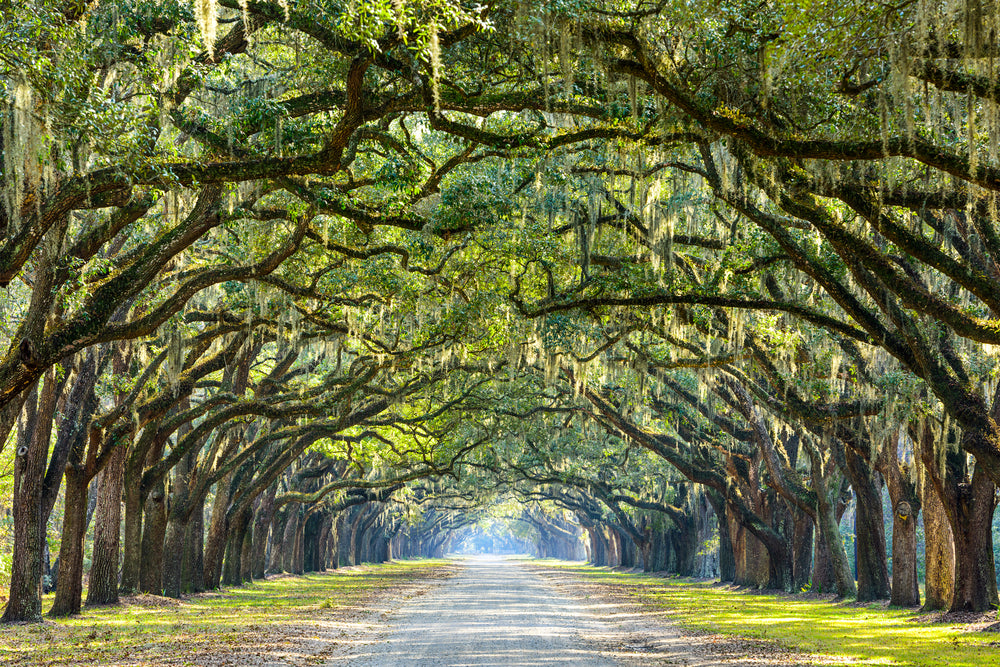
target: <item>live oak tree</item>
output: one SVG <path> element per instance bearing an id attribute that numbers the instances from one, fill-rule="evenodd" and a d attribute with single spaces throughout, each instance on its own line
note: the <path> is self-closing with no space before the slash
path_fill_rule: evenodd
<path id="1" fill-rule="evenodd" d="M 65 476 L 63 537 L 54 614 L 79 611 L 88 489 L 96 488 L 94 565 L 88 599 L 97 604 L 140 589 L 172 594 L 263 576 L 266 540 L 290 570 L 401 552 L 437 553 L 497 495 L 476 496 L 474 481 L 567 515 L 530 511 L 519 519 L 540 537 L 587 531 L 592 558 L 690 570 L 691 536 L 715 520 L 723 576 L 787 589 L 818 584 L 870 600 L 890 595 L 881 500 L 883 479 L 893 503 L 893 599 L 916 603 L 914 518 L 923 511 L 929 530 L 928 604 L 980 611 L 997 605 L 990 526 L 1000 469 L 995 370 L 997 132 L 993 2 L 909 3 L 899 7 L 817 3 L 601 2 L 586 3 L 334 2 L 39 0 L 3 6 L 0 76 L 4 86 L 0 280 L 7 289 L 0 370 L 0 433 L 15 449 L 15 570 L 5 621 L 38 619 L 44 526 Z M 850 494 L 858 522 L 857 585 L 848 569 L 838 524 Z M 759 553 L 765 573 L 746 569 Z"/>

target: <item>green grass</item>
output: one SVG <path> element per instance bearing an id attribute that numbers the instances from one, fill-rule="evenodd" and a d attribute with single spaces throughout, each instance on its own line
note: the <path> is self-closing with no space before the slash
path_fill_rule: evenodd
<path id="1" fill-rule="evenodd" d="M 844 659 L 850 664 L 968 667 L 1000 666 L 1000 633 L 968 632 L 967 627 L 957 623 L 928 623 L 915 611 L 826 601 L 795 596 L 745 592 L 707 583 L 620 572 L 573 563 L 553 561 L 539 563 L 575 573 L 583 579 L 614 586 L 641 604 L 667 612 L 672 620 L 685 627 L 728 635 L 774 640 L 794 651 Z"/>
<path id="2" fill-rule="evenodd" d="M 353 611 L 364 611 L 365 601 L 370 595 L 415 579 L 446 576 L 445 561 L 417 560 L 351 568 L 302 576 L 288 576 L 219 592 L 196 595 L 178 601 L 143 595 L 122 606 L 87 609 L 78 617 L 28 625 L 0 626 L 0 666 L 51 665 L 182 665 L 201 664 L 211 654 L 219 658 L 215 664 L 250 664 L 266 660 L 267 653 L 292 647 L 297 639 L 316 636 L 319 623 L 345 617 Z M 234 654 L 239 659 L 224 661 L 225 656 Z"/>

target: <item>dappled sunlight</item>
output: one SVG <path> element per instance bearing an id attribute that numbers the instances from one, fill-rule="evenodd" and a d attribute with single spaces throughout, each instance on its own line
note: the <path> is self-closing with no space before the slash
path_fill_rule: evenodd
<path id="1" fill-rule="evenodd" d="M 217 665 L 297 663 L 311 659 L 330 647 L 330 637 L 360 633 L 365 624 L 357 618 L 370 610 L 367 598 L 427 576 L 432 568 L 443 566 L 443 561 L 413 561 L 374 566 L 360 566 L 306 576 L 283 576 L 245 587 L 197 595 L 178 600 L 146 595 L 123 599 L 123 605 L 85 609 L 81 616 L 24 626 L 0 626 L 0 665 L 72 664 L 109 666 L 126 665 L 177 665 L 186 664 Z"/>

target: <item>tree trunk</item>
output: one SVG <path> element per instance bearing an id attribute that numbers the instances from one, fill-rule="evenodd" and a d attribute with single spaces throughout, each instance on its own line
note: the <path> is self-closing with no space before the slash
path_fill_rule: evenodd
<path id="1" fill-rule="evenodd" d="M 827 577 L 831 580 L 839 597 L 855 597 L 859 594 L 851 571 L 839 527 L 836 506 L 836 499 L 831 496 L 827 477 L 824 473 L 823 465 L 817 452 L 812 454 L 812 475 L 813 485 L 817 495 L 817 512 L 819 535 L 822 545 L 817 551 L 816 559 L 819 570 L 814 572 L 813 583 L 818 584 L 816 592 L 823 592 Z M 829 572 L 823 572 L 827 567 Z"/>
<path id="2" fill-rule="evenodd" d="M 25 402 L 28 414 L 22 427 L 15 458 L 13 499 L 14 543 L 10 589 L 8 602 L 0 622 L 4 623 L 41 621 L 42 542 L 44 538 L 44 528 L 41 521 L 43 479 L 48 448 L 48 440 L 43 441 L 34 435 L 38 429 L 36 408 L 37 402 L 34 394 Z M 50 372 L 46 377 L 45 384 L 50 384 Z"/>
<path id="3" fill-rule="evenodd" d="M 810 579 L 813 554 L 813 546 L 814 524 L 812 519 L 809 515 L 794 508 L 790 508 L 793 518 L 792 551 L 793 555 L 792 572 L 792 589 L 794 593 L 803 589 L 808 583 Z"/>
<path id="4" fill-rule="evenodd" d="M 881 492 L 870 466 L 852 449 L 848 447 L 845 451 L 847 462 L 847 469 L 856 498 L 856 534 L 857 600 L 862 601 L 870 601 L 890 598 L 890 587 L 888 574 Z"/>
<path id="5" fill-rule="evenodd" d="M 204 500 L 198 500 L 192 510 L 191 517 L 188 522 L 187 530 L 185 534 L 185 546 L 182 564 L 182 591 L 187 592 L 200 592 L 204 590 Z"/>
<path id="6" fill-rule="evenodd" d="M 277 483 L 273 483 L 262 495 L 260 504 L 255 513 L 253 531 L 252 558 L 251 576 L 255 579 L 264 579 L 266 570 L 266 555 L 269 533 L 274 517 L 274 501 L 278 487 Z"/>
<path id="7" fill-rule="evenodd" d="M 957 520 L 952 525 L 956 551 L 955 589 L 950 611 L 955 612 L 961 611 L 980 612 L 998 608 L 998 599 L 992 537 L 992 520 L 995 507 L 995 486 L 981 466 L 976 465 L 971 484 L 959 484 L 957 503 Z"/>
<path id="8" fill-rule="evenodd" d="M 180 460 L 174 469 L 171 482 L 163 544 L 163 550 L 166 555 L 162 563 L 161 585 L 165 596 L 178 598 L 184 590 L 184 560 L 190 560 L 190 555 L 186 549 L 186 535 L 191 518 L 192 500 L 190 496 L 191 470 L 197 456 L 197 452 L 191 452 Z M 186 429 L 178 433 L 178 439 L 187 433 Z M 185 410 L 189 405 L 186 403 L 180 407 Z"/>
<path id="9" fill-rule="evenodd" d="M 136 458 L 133 454 L 126 463 L 124 469 L 124 508 L 123 551 L 120 589 L 122 594 L 129 595 L 138 592 L 140 584 L 142 533 L 143 511 L 144 498 L 141 486 L 142 465 L 132 462 Z"/>
<path id="10" fill-rule="evenodd" d="M 167 521 L 165 502 L 165 489 L 162 481 L 155 485 L 147 497 L 144 508 L 144 524 L 141 548 L 140 591 L 160 595 L 163 591 L 163 578 L 164 544 Z"/>
<path id="11" fill-rule="evenodd" d="M 893 567 L 892 580 L 892 595 L 890 603 L 895 606 L 906 607 L 915 607 L 920 605 L 918 576 L 917 571 L 917 551 L 916 530 L 917 518 L 911 504 L 905 500 L 901 500 L 894 506 L 893 525 L 892 558 Z"/>
<path id="12" fill-rule="evenodd" d="M 84 560 L 84 543 L 86 531 L 86 517 L 88 497 L 88 478 L 82 467 L 70 464 L 65 470 L 65 507 L 63 520 L 62 535 L 58 560 L 59 565 L 55 599 L 49 615 L 54 617 L 71 615 L 79 613 L 81 607 L 83 566 Z"/>
<path id="13" fill-rule="evenodd" d="M 285 526 L 282 537 L 282 542 L 281 553 L 282 557 L 281 564 L 281 571 L 290 572 L 294 572 L 295 546 L 295 539 L 300 518 L 300 514 L 298 505 L 288 505 Z"/>
<path id="14" fill-rule="evenodd" d="M 162 580 L 163 595 L 178 599 L 183 592 L 182 571 L 184 562 L 185 542 L 185 535 L 187 531 L 187 524 L 179 519 L 172 518 L 167 522 L 162 549 L 167 556 L 163 561 Z"/>
<path id="15" fill-rule="evenodd" d="M 292 569 L 293 574 L 301 575 L 304 574 L 304 534 L 305 516 L 297 523 L 294 538 Z"/>
<path id="16" fill-rule="evenodd" d="M 99 403 L 94 391 L 97 378 L 97 355 L 90 351 L 81 366 L 80 375 L 68 399 L 72 402 L 60 428 L 59 439 L 69 438 L 69 447 L 63 472 L 65 479 L 64 514 L 59 556 L 55 599 L 49 615 L 55 617 L 77 614 L 81 610 L 85 538 L 89 521 L 90 497 L 89 488 L 92 477 L 97 474 L 95 456 L 101 440 L 99 430 L 89 426 Z M 51 493 L 56 494 L 59 488 L 56 484 Z"/>
<path id="17" fill-rule="evenodd" d="M 880 460 L 880 470 L 886 483 L 893 509 L 892 578 L 892 595 L 889 603 L 895 606 L 908 607 L 919 606 L 919 587 L 917 570 L 916 526 L 920 505 L 920 501 L 916 489 L 916 482 L 909 467 L 901 466 L 899 457 L 900 439 L 898 434 L 894 434 L 884 446 Z"/>
<path id="18" fill-rule="evenodd" d="M 207 590 L 212 590 L 219 587 L 225 548 L 227 543 L 228 523 L 227 514 L 233 475 L 231 472 L 216 484 L 216 492 L 211 515 L 207 540 L 204 553 L 204 585 Z"/>
<path id="19" fill-rule="evenodd" d="M 250 510 L 245 510 L 238 513 L 230 519 L 227 534 L 227 540 L 222 580 L 223 585 L 235 586 L 241 583 L 241 574 L 243 547 L 244 538 L 250 523 Z"/>
<path id="20" fill-rule="evenodd" d="M 265 574 L 278 573 L 282 571 L 285 536 L 289 519 L 290 508 L 286 505 L 283 511 L 275 511 L 270 534 L 270 553 Z"/>
<path id="21" fill-rule="evenodd" d="M 719 576 L 720 582 L 732 581 L 735 577 L 735 563 L 732 540 L 730 535 L 729 524 L 727 518 L 724 499 L 713 490 L 709 490 L 708 495 L 716 520 L 718 528 L 719 548 Z"/>
<path id="22" fill-rule="evenodd" d="M 119 601 L 118 581 L 120 550 L 120 534 L 123 474 L 128 447 L 122 442 L 116 448 L 102 474 L 98 492 L 98 501 L 95 513 L 95 526 L 92 564 L 86 605 L 115 604 Z"/>
<path id="23" fill-rule="evenodd" d="M 925 600 L 922 610 L 929 611 L 950 609 L 953 597 L 955 580 L 955 552 L 953 536 L 946 512 L 937 489 L 929 481 L 922 485 L 922 503 L 925 538 Z"/>
<path id="24" fill-rule="evenodd" d="M 241 583 L 248 583 L 253 580 L 252 573 L 253 537 L 253 532 L 254 524 L 252 520 L 253 515 L 252 511 L 248 511 L 248 517 L 246 523 L 246 528 L 243 532 L 243 536 L 240 562 L 239 579 Z"/>

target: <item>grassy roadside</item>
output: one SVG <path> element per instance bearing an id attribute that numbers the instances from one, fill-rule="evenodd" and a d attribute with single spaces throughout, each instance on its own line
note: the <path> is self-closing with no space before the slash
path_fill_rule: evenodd
<path id="1" fill-rule="evenodd" d="M 1000 633 L 970 631 L 968 626 L 952 622 L 929 623 L 926 617 L 912 611 L 846 603 L 837 603 L 800 597 L 740 591 L 711 584 L 614 571 L 570 562 L 542 560 L 536 564 L 573 574 L 586 582 L 600 585 L 604 590 L 627 596 L 633 602 L 662 613 L 684 628 L 727 635 L 772 640 L 793 651 L 840 659 L 847 664 L 970 667 L 1000 666 Z"/>
<path id="2" fill-rule="evenodd" d="M 401 592 L 416 580 L 447 577 L 453 569 L 444 561 L 418 560 L 376 565 L 366 565 L 301 576 L 285 576 L 220 592 L 200 594 L 179 601 L 153 596 L 132 597 L 123 606 L 89 609 L 78 617 L 28 625 L 0 626 L 0 666 L 69 665 L 138 666 L 153 665 L 261 665 L 289 653 L 306 659 L 330 647 L 318 638 L 341 632 L 343 621 L 366 611 L 366 602 L 394 592 Z"/>

